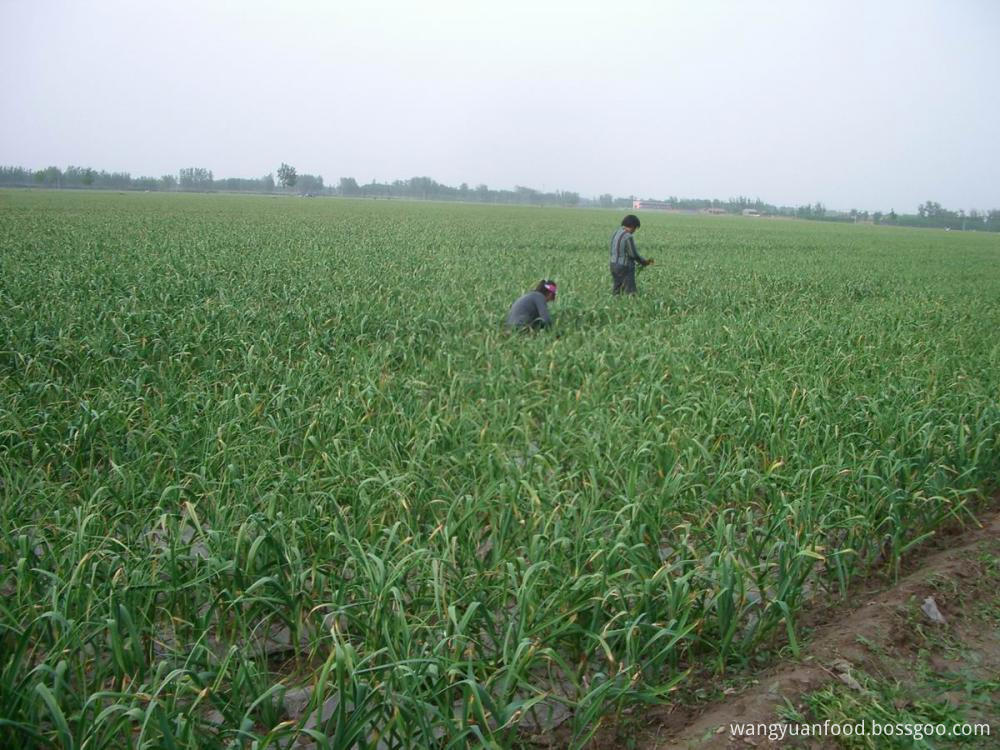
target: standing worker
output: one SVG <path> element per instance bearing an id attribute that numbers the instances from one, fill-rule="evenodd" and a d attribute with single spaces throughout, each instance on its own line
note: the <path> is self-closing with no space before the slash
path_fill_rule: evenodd
<path id="1" fill-rule="evenodd" d="M 534 330 L 550 326 L 552 321 L 546 304 L 555 301 L 557 287 L 555 281 L 543 279 L 534 290 L 525 294 L 513 303 L 506 318 L 505 325 L 508 330 L 521 329 L 527 329 Z"/>
<path id="2" fill-rule="evenodd" d="M 633 235 L 640 226 L 640 222 L 637 216 L 629 214 L 621 221 L 621 226 L 612 236 L 610 246 L 610 268 L 613 284 L 612 293 L 616 295 L 621 293 L 636 294 L 635 269 L 636 262 L 644 267 L 652 264 L 654 260 L 642 258 L 638 253 Z"/>

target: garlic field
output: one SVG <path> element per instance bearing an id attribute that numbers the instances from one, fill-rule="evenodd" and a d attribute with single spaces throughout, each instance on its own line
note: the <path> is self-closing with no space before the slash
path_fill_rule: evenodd
<path id="1" fill-rule="evenodd" d="M 852 595 L 852 581 L 870 569 L 896 570 L 907 551 L 945 525 L 972 524 L 1000 476 L 1000 236 L 755 218 L 642 213 L 636 244 L 656 264 L 639 274 L 636 298 L 612 298 L 606 243 L 623 216 L 615 211 L 246 196 L 0 191 L 0 745 L 71 748 L 338 748 L 513 747 L 557 729 L 581 747 L 604 719 L 641 702 L 666 702 L 693 670 L 728 671 L 799 647 L 798 618 L 813 603 Z M 510 304 L 544 277 L 559 283 L 552 331 L 507 336 L 500 326 Z"/>

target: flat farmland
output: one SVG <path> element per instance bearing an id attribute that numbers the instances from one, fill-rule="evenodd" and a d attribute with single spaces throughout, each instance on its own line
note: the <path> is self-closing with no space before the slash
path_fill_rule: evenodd
<path id="1" fill-rule="evenodd" d="M 974 524 L 1000 474 L 1000 236 L 770 219 L 640 213 L 639 251 L 657 264 L 639 274 L 637 298 L 612 298 L 606 246 L 624 211 L 209 195 L 3 191 L 0 202 L 0 745 L 60 747 L 514 747 L 558 729 L 569 745 L 584 746 L 605 719 L 642 703 L 667 703 L 695 670 L 724 674 L 799 648 L 799 619 L 814 604 L 852 596 L 852 583 L 871 570 L 897 571 L 905 556 L 940 529 Z M 559 283 L 552 331 L 509 337 L 499 327 L 510 303 L 544 277 Z"/>

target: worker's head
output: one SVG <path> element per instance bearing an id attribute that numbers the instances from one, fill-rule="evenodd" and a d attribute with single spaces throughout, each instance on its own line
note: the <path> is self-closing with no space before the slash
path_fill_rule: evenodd
<path id="1" fill-rule="evenodd" d="M 621 223 L 624 228 L 631 233 L 634 233 L 640 226 L 640 221 L 637 216 L 630 214 L 625 216 Z"/>
<path id="2" fill-rule="evenodd" d="M 549 280 L 543 279 L 536 288 L 537 291 L 545 295 L 547 301 L 550 302 L 554 301 L 556 297 L 557 285 L 553 280 Z"/>

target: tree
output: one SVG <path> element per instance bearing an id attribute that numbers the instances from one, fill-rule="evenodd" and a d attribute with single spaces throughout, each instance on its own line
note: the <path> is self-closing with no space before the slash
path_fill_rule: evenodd
<path id="1" fill-rule="evenodd" d="M 297 183 L 299 188 L 299 192 L 304 195 L 309 195 L 321 193 L 324 189 L 324 185 L 322 176 L 316 176 L 308 174 L 297 175 Z"/>
<path id="2" fill-rule="evenodd" d="M 25 185 L 29 183 L 32 178 L 32 174 L 31 170 L 21 167 L 0 167 L 0 184 L 13 185 Z"/>
<path id="3" fill-rule="evenodd" d="M 918 216 L 922 218 L 934 218 L 942 214 L 942 208 L 940 204 L 936 202 L 928 200 L 927 202 L 918 206 Z"/>
<path id="4" fill-rule="evenodd" d="M 343 196 L 357 196 L 360 192 L 359 186 L 355 178 L 351 177 L 344 178 L 342 177 L 339 182 L 339 193 Z"/>
<path id="5" fill-rule="evenodd" d="M 204 168 L 184 168 L 179 171 L 179 184 L 182 190 L 204 190 L 211 189 L 213 181 L 213 175 L 212 171 Z"/>
<path id="6" fill-rule="evenodd" d="M 41 184 L 51 186 L 61 187 L 62 177 L 62 172 L 57 166 L 50 166 L 45 169 L 34 174 L 35 181 Z"/>
<path id="7" fill-rule="evenodd" d="M 281 185 L 286 188 L 290 188 L 295 186 L 297 179 L 297 174 L 295 168 L 283 162 L 277 171 L 278 179 Z"/>
<path id="8" fill-rule="evenodd" d="M 526 203 L 539 204 L 542 202 L 541 194 L 536 190 L 529 187 L 515 185 L 515 192 L 517 197 L 517 201 Z"/>
<path id="9" fill-rule="evenodd" d="M 63 173 L 63 185 L 92 186 L 98 174 L 93 169 L 69 165 Z"/>

